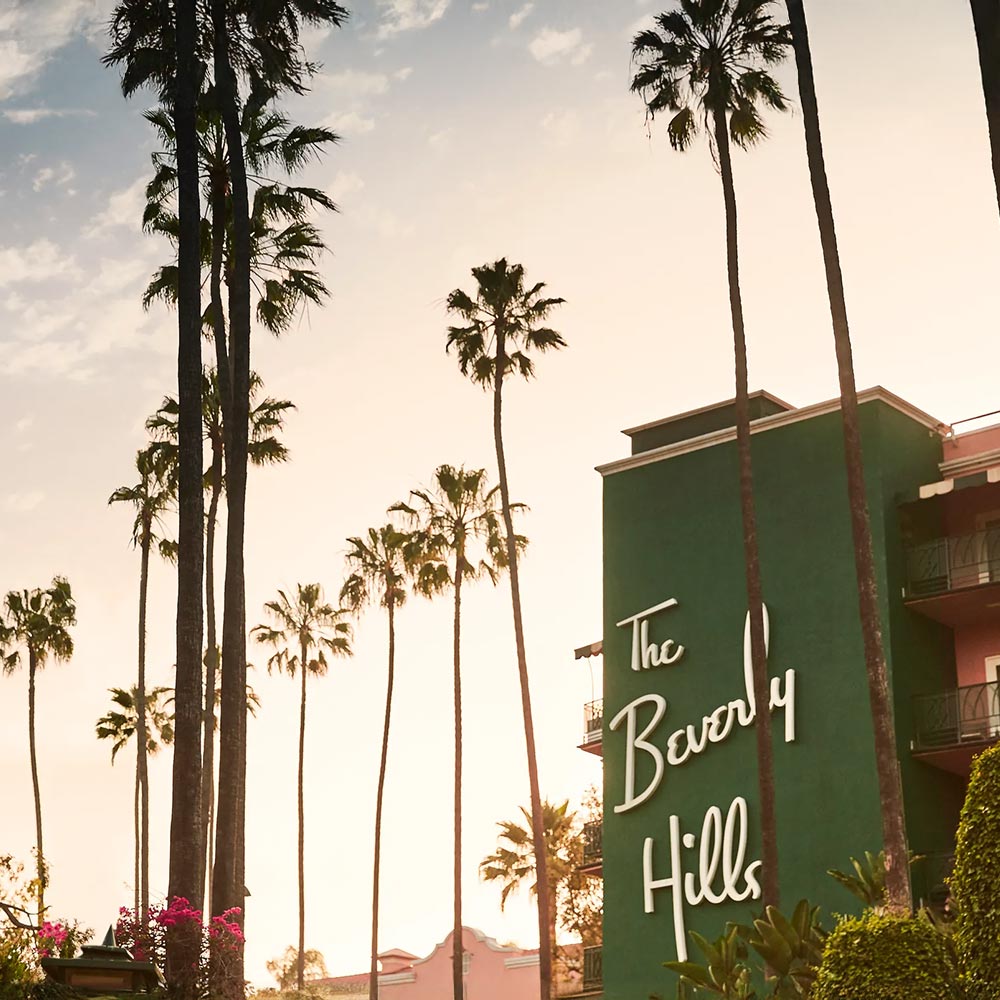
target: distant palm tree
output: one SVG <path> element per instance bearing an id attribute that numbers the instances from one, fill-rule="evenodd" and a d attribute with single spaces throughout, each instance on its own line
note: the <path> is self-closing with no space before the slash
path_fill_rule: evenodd
<path id="1" fill-rule="evenodd" d="M 373 875 L 372 934 L 369 979 L 369 1000 L 378 1000 L 378 941 L 381 832 L 383 802 L 395 669 L 395 610 L 404 603 L 408 594 L 406 589 L 418 545 L 412 533 L 403 531 L 389 523 L 377 529 L 371 527 L 365 536 L 348 538 L 349 549 L 345 557 L 349 573 L 340 593 L 340 602 L 356 614 L 373 602 L 386 609 L 388 621 L 388 665 L 384 723 L 376 804 Z"/>
<path id="2" fill-rule="evenodd" d="M 298 774 L 298 852 L 299 940 L 297 962 L 297 989 L 304 990 L 305 936 L 304 785 L 307 676 L 324 676 L 328 668 L 327 654 L 344 658 L 351 655 L 351 625 L 343 620 L 347 612 L 324 602 L 320 584 L 298 584 L 293 600 L 280 590 L 277 599 L 264 604 L 275 625 L 256 625 L 252 631 L 258 642 L 276 647 L 276 651 L 268 660 L 268 669 L 285 673 L 294 678 L 297 672 L 301 679 Z"/>
<path id="3" fill-rule="evenodd" d="M 411 490 L 411 504 L 401 503 L 390 509 L 406 514 L 422 545 L 415 585 L 421 595 L 432 597 L 451 587 L 454 596 L 453 671 L 455 736 L 454 813 L 454 913 L 453 984 L 454 1000 L 463 1000 L 462 893 L 461 877 L 462 811 L 461 599 L 463 582 L 487 577 L 494 585 L 507 563 L 501 517 L 499 487 L 487 488 L 487 474 L 484 469 L 470 470 L 443 465 L 436 470 L 432 490 Z M 517 535 L 517 548 L 522 550 L 528 540 Z M 512 510 L 523 510 L 524 504 L 512 504 Z"/>
<path id="4" fill-rule="evenodd" d="M 141 864 L 139 890 L 139 912 L 143 921 L 149 905 L 148 875 L 149 869 L 149 801 L 146 756 L 148 741 L 145 701 L 146 679 L 146 623 L 150 552 L 154 544 L 158 546 L 161 556 L 173 560 L 176 556 L 176 544 L 157 535 L 163 513 L 171 507 L 175 498 L 174 472 L 159 460 L 154 446 L 137 452 L 135 463 L 139 478 L 135 485 L 116 489 L 109 498 L 108 504 L 127 503 L 136 509 L 132 530 L 132 545 L 140 549 L 138 633 L 137 716 L 137 771 L 141 800 Z"/>
<path id="5" fill-rule="evenodd" d="M 890 906 L 908 913 L 912 902 L 909 877 L 909 858 L 891 698 L 889 692 L 865 481 L 857 396 L 847 307 L 830 191 L 826 171 L 806 15 L 802 0 L 786 0 L 796 65 L 811 182 L 824 259 L 839 376 L 848 491 L 862 631 L 873 724 L 886 861 L 886 882 Z M 993 79 L 1000 84 L 1000 6 L 995 0 L 980 8 L 991 7 L 996 48 Z M 995 143 L 1000 143 L 1000 119 L 996 121 Z M 1000 116 L 1000 105 L 993 110 Z M 1000 91 L 994 96 L 1000 102 Z"/>
<path id="6" fill-rule="evenodd" d="M 501 911 L 505 906 L 508 896 L 526 885 L 532 897 L 541 898 L 539 877 L 547 879 L 546 929 L 545 937 L 552 953 L 556 954 L 557 902 L 560 886 L 574 873 L 580 832 L 576 828 L 576 813 L 569 811 L 568 800 L 557 805 L 545 799 L 541 812 L 545 849 L 545 862 L 540 873 L 532 832 L 533 826 L 532 812 L 524 808 L 520 810 L 526 822 L 524 826 L 512 821 L 500 821 L 497 850 L 480 863 L 480 877 L 485 882 L 499 882 L 501 886 Z"/>
<path id="7" fill-rule="evenodd" d="M 972 9 L 986 108 L 992 158 L 992 165 L 998 202 L 1000 207 L 1000 4 L 995 0 L 970 0 Z"/>
<path id="8" fill-rule="evenodd" d="M 215 797 L 215 710 L 218 692 L 217 677 L 219 658 L 215 593 L 215 549 L 217 520 L 221 495 L 225 488 L 224 463 L 224 430 L 221 392 L 217 368 L 205 367 L 203 374 L 203 432 L 211 452 L 211 463 L 204 476 L 205 486 L 209 493 L 205 537 L 206 665 L 203 731 L 201 836 L 205 849 L 199 880 L 201 896 L 197 901 L 198 908 L 207 910 L 213 844 L 210 834 L 213 825 Z M 258 466 L 282 463 L 288 460 L 289 451 L 276 435 L 283 429 L 285 415 L 296 407 L 289 401 L 266 397 L 259 401 L 264 384 L 256 372 L 251 372 L 250 386 L 251 400 L 248 451 L 251 464 Z M 156 413 L 146 421 L 146 427 L 157 442 L 155 447 L 164 462 L 171 466 L 176 465 L 178 404 L 174 396 L 166 396 Z"/>
<path id="9" fill-rule="evenodd" d="M 115 688 L 110 689 L 113 704 L 118 706 L 99 719 L 96 725 L 97 738 L 112 740 L 111 759 L 113 765 L 118 752 L 125 747 L 139 729 L 139 703 L 143 703 L 145 711 L 146 746 L 144 757 L 154 756 L 162 746 L 173 742 L 173 715 L 165 708 L 173 689 L 157 687 L 146 692 L 144 698 L 140 699 L 137 685 L 129 689 Z M 134 864 L 134 911 L 138 917 L 141 912 L 140 886 L 148 883 L 148 872 L 144 874 L 141 867 L 141 790 L 138 746 L 137 742 L 134 800 L 134 829 L 135 841 Z"/>
<path id="10" fill-rule="evenodd" d="M 23 665 L 22 653 L 26 651 L 28 660 L 29 744 L 30 762 L 35 806 L 38 924 L 42 922 L 45 913 L 44 894 L 48 879 L 43 846 L 42 815 L 37 766 L 35 731 L 35 679 L 37 670 L 43 667 L 50 656 L 57 661 L 66 661 L 72 657 L 74 646 L 69 628 L 76 624 L 76 608 L 68 579 L 54 576 L 50 588 L 7 592 L 0 618 L 0 664 L 5 675 L 9 675 Z"/>
<path id="11" fill-rule="evenodd" d="M 673 149 L 685 151 L 705 127 L 721 175 L 726 216 L 729 293 L 734 339 L 736 378 L 735 407 L 744 557 L 749 611 L 759 789 L 761 808 L 763 894 L 765 906 L 779 904 L 778 852 L 774 800 L 773 754 L 763 617 L 763 601 L 753 491 L 747 357 L 739 266 L 736 199 L 730 143 L 747 150 L 767 135 L 760 108 L 785 111 L 787 100 L 769 70 L 784 59 L 789 43 L 788 28 L 775 22 L 770 14 L 771 0 L 683 0 L 680 8 L 656 15 L 656 28 L 640 31 L 633 40 L 633 60 L 639 64 L 630 88 L 643 99 L 650 120 L 667 111 L 671 116 L 666 132 Z"/>
<path id="12" fill-rule="evenodd" d="M 471 269 L 477 286 L 472 296 L 461 289 L 452 290 L 447 299 L 448 310 L 465 323 L 449 327 L 446 351 L 455 350 L 462 374 L 493 395 L 493 427 L 509 575 L 529 777 L 531 809 L 535 822 L 533 836 L 541 870 L 539 886 L 540 982 L 541 1000 L 548 1000 L 552 990 L 552 956 L 545 928 L 549 903 L 544 867 L 542 812 L 521 608 L 516 536 L 514 531 L 502 432 L 502 387 L 506 378 L 519 375 L 527 380 L 533 375 L 534 363 L 530 353 L 558 349 L 566 345 L 561 335 L 544 324 L 553 308 L 565 300 L 543 296 L 544 282 L 525 287 L 523 265 L 511 265 L 504 259 Z"/>

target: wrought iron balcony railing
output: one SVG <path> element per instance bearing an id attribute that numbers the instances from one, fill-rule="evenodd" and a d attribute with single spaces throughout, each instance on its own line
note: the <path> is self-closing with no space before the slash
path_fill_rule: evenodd
<path id="1" fill-rule="evenodd" d="M 588 744 L 601 741 L 603 724 L 603 700 L 599 699 L 586 704 L 584 708 L 584 744 Z"/>
<path id="2" fill-rule="evenodd" d="M 583 850 L 582 855 L 584 865 L 593 865 L 601 862 L 603 857 L 602 836 L 602 822 L 597 821 L 586 823 L 583 828 Z"/>
<path id="3" fill-rule="evenodd" d="M 992 528 L 971 534 L 951 536 L 910 547 L 907 552 L 905 597 L 909 599 L 934 596 L 983 584 L 1000 581 L 1000 528 Z"/>
<path id="4" fill-rule="evenodd" d="M 978 742 L 986 742 L 1000 738 L 1000 684 L 994 681 L 959 688 L 936 695 L 919 696 L 914 700 L 915 726 L 914 749 L 919 752 Z"/>
<path id="5" fill-rule="evenodd" d="M 584 948 L 583 988 L 585 992 L 602 988 L 603 982 L 602 959 L 602 947 Z"/>

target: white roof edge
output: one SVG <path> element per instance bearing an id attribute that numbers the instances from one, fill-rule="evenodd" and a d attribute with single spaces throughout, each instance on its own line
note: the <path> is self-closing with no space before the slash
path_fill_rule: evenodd
<path id="1" fill-rule="evenodd" d="M 605 476 L 654 463 L 730 441 L 736 439 L 736 428 L 731 427 L 633 455 L 595 467 L 597 472 Z M 760 433 L 840 410 L 840 397 L 757 419 L 751 422 L 751 434 Z M 933 431 L 945 427 L 943 423 L 880 385 L 858 392 L 858 404 L 881 401 Z"/>
<path id="2" fill-rule="evenodd" d="M 625 429 L 621 433 L 628 436 L 714 410 L 727 406 L 735 404 L 735 397 L 699 407 L 670 416 Z M 760 398 L 765 398 L 789 411 L 796 409 L 793 405 L 765 390 L 757 390 L 749 393 L 749 399 Z"/>

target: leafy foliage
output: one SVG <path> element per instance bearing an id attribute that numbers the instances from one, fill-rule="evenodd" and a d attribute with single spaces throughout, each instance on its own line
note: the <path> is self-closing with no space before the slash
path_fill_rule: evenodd
<path id="1" fill-rule="evenodd" d="M 22 665 L 21 649 L 26 648 L 33 654 L 39 667 L 43 666 L 50 655 L 57 661 L 66 661 L 73 655 L 74 643 L 68 628 L 76 624 L 76 609 L 69 581 L 62 577 L 54 577 L 49 588 L 7 592 L 0 618 L 0 665 L 4 674 L 10 674 Z"/>
<path id="2" fill-rule="evenodd" d="M 886 858 L 883 850 L 877 856 L 866 850 L 864 864 L 852 857 L 850 859 L 854 875 L 835 869 L 829 869 L 826 873 L 850 892 L 868 907 L 880 907 L 886 903 Z"/>
<path id="3" fill-rule="evenodd" d="M 957 836 L 955 868 L 950 883 L 958 910 L 955 940 L 968 995 L 976 1000 L 986 1000 L 1000 995 L 1000 747 L 991 747 L 974 760 Z"/>
<path id="4" fill-rule="evenodd" d="M 343 584 L 339 600 L 356 615 L 366 605 L 377 602 L 381 607 L 397 607 L 405 603 L 407 595 L 406 584 L 423 556 L 423 549 L 419 535 L 414 532 L 401 530 L 390 523 L 378 528 L 369 528 L 366 535 L 348 538 L 349 549 L 344 558 L 351 572 Z"/>
<path id="5" fill-rule="evenodd" d="M 96 725 L 97 739 L 112 739 L 111 759 L 113 764 L 119 751 L 124 748 L 135 735 L 138 725 L 138 687 L 133 685 L 130 689 L 109 688 L 115 707 L 99 719 Z M 170 745 L 173 741 L 173 715 L 166 708 L 173 690 L 165 687 L 156 687 L 146 692 L 145 698 L 147 753 L 152 756 L 158 753 L 162 745 Z"/>
<path id="6" fill-rule="evenodd" d="M 957 1000 L 961 997 L 956 970 L 946 941 L 930 922 L 919 917 L 870 911 L 859 917 L 844 917 L 829 935 L 811 1000 Z"/>
<path id="7" fill-rule="evenodd" d="M 826 935 L 820 924 L 818 908 L 811 907 L 807 900 L 800 900 L 789 919 L 774 907 L 767 907 L 764 915 L 749 926 L 730 924 L 724 934 L 712 943 L 692 930 L 690 936 L 705 958 L 705 964 L 689 961 L 664 963 L 665 967 L 681 976 L 677 996 L 681 1000 L 705 991 L 733 1000 L 755 1000 L 758 996 L 794 1000 L 810 997 L 821 959 Z M 759 957 L 761 965 L 769 971 L 764 994 L 758 994 L 753 982 L 754 970 L 750 963 L 751 950 Z"/>
<path id="8" fill-rule="evenodd" d="M 703 126 L 711 138 L 716 116 L 728 117 L 729 138 L 744 149 L 767 136 L 760 105 L 784 112 L 788 103 L 777 81 L 767 70 L 783 60 L 791 41 L 787 26 L 775 22 L 771 15 L 772 0 L 682 0 L 678 8 L 655 16 L 656 27 L 639 31 L 633 39 L 633 61 L 638 64 L 630 89 L 643 98 L 649 120 L 666 111 L 672 114 L 666 130 L 673 149 L 687 150 Z"/>
<path id="9" fill-rule="evenodd" d="M 297 979 L 297 971 L 298 951 L 295 947 L 290 945 L 286 949 L 283 955 L 267 961 L 266 966 L 267 970 L 277 981 L 279 990 L 284 991 L 294 990 Z M 304 962 L 307 979 L 324 978 L 329 975 L 322 952 L 315 949 L 307 949 L 304 954 Z"/>
<path id="10" fill-rule="evenodd" d="M 553 308 L 565 301 L 561 298 L 543 297 L 545 285 L 542 281 L 526 288 L 523 265 L 509 263 L 502 258 L 493 263 L 473 268 L 472 274 L 476 282 L 475 298 L 458 288 L 447 296 L 447 309 L 465 321 L 465 325 L 448 326 L 446 352 L 456 351 L 461 373 L 486 390 L 494 388 L 502 355 L 501 379 L 517 373 L 528 380 L 535 373 L 531 351 L 543 351 L 565 347 L 565 341 L 559 333 L 544 324 Z"/>

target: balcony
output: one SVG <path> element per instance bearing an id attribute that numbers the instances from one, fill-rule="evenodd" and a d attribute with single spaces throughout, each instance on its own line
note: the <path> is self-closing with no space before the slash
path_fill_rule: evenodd
<path id="1" fill-rule="evenodd" d="M 602 948 L 598 947 L 584 948 L 584 959 L 583 988 L 584 992 L 597 992 L 603 989 Z"/>
<path id="2" fill-rule="evenodd" d="M 917 696 L 914 700 L 915 733 L 911 749 L 916 757 L 942 769 L 965 775 L 969 773 L 972 757 L 986 747 L 1000 740 L 1000 684 L 994 681 L 959 688 L 936 695 Z"/>
<path id="3" fill-rule="evenodd" d="M 1000 605 L 1000 528 L 992 528 L 970 534 L 949 536 L 911 547 L 907 550 L 904 598 L 911 606 L 934 619 L 950 626 L 971 624 L 987 619 Z"/>
<path id="4" fill-rule="evenodd" d="M 598 756 L 602 756 L 603 700 L 599 699 L 586 704 L 584 708 L 584 738 L 580 748 Z"/>
<path id="5" fill-rule="evenodd" d="M 593 875 L 601 875 L 603 859 L 602 832 L 602 821 L 585 823 L 582 834 L 583 838 L 582 862 L 578 869 L 581 873 Z"/>

